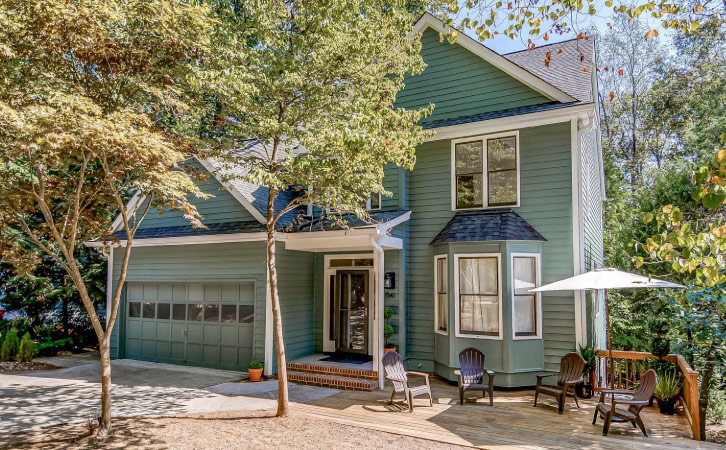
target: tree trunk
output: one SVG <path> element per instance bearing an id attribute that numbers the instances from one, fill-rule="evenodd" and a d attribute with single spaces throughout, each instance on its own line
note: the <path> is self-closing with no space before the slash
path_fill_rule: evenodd
<path id="1" fill-rule="evenodd" d="M 269 284 L 272 305 L 274 336 L 274 340 L 276 348 L 277 364 L 278 386 L 278 402 L 277 417 L 287 417 L 289 410 L 288 387 L 287 381 L 285 348 L 283 337 L 282 323 L 276 266 L 275 236 L 273 231 L 268 230 L 267 237 L 267 248 Z"/>
<path id="2" fill-rule="evenodd" d="M 104 339 L 99 339 L 100 346 L 101 368 L 101 414 L 99 426 L 99 435 L 108 435 L 111 431 L 111 392 L 112 388 L 111 383 L 111 364 L 109 340 L 104 335 Z"/>

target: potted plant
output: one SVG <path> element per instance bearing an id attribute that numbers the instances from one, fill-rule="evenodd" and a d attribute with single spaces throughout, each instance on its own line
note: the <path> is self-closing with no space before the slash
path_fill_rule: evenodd
<path id="1" fill-rule="evenodd" d="M 579 346 L 579 353 L 585 361 L 585 367 L 583 372 L 583 376 L 587 377 L 587 382 L 589 389 L 586 396 L 585 391 L 585 386 L 581 384 L 575 386 L 576 394 L 581 398 L 591 398 L 595 383 L 595 374 L 596 358 L 595 351 L 592 347 L 586 346 Z"/>
<path id="2" fill-rule="evenodd" d="M 681 378 L 673 371 L 668 371 L 659 375 L 658 378 L 655 389 L 655 394 L 661 414 L 665 414 L 672 415 L 676 413 L 675 408 L 676 398 L 681 390 Z"/>
<path id="3" fill-rule="evenodd" d="M 258 382 L 262 380 L 263 363 L 257 361 L 251 361 L 248 366 L 249 382 Z"/>
<path id="4" fill-rule="evenodd" d="M 388 307 L 384 307 L 384 317 L 385 321 L 384 328 L 384 336 L 385 342 L 384 349 L 384 353 L 391 351 L 396 352 L 396 346 L 389 343 L 389 339 L 393 336 L 394 332 L 394 327 L 389 323 L 394 314 L 392 308 Z"/>

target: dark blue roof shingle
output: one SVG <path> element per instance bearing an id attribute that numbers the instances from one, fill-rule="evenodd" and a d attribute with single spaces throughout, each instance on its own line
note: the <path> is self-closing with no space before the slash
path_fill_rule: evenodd
<path id="1" fill-rule="evenodd" d="M 430 243 L 431 245 L 450 242 L 471 241 L 495 241 L 516 240 L 547 241 L 542 235 L 512 209 L 495 210 L 464 212 L 458 212 Z"/>
<path id="2" fill-rule="evenodd" d="M 240 221 L 205 224 L 207 228 L 194 228 L 191 224 L 187 225 L 165 227 L 143 228 L 139 229 L 135 235 L 135 239 L 165 238 L 176 237 L 201 236 L 208 235 L 246 233 L 264 231 L 264 225 L 256 221 Z M 115 233 L 113 236 L 120 240 L 126 240 L 126 232 L 122 230 Z"/>

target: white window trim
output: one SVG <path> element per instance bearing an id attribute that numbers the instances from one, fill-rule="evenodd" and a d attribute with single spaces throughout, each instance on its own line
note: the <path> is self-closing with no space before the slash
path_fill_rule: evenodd
<path id="1" fill-rule="evenodd" d="M 520 138 L 518 130 L 456 139 L 451 140 L 451 211 L 467 211 L 493 209 L 520 207 L 521 190 L 520 175 L 521 168 L 520 161 Z M 488 191 L 487 152 L 486 141 L 492 139 L 515 136 L 516 172 L 517 200 L 515 204 L 511 205 L 506 205 L 488 206 Z M 483 206 L 470 208 L 456 208 L 456 158 L 455 149 L 457 143 L 472 142 L 475 141 L 482 141 L 482 166 Z"/>
<path id="2" fill-rule="evenodd" d="M 533 340 L 542 339 L 542 306 L 541 293 L 539 292 L 535 293 L 535 305 L 537 318 L 536 323 L 536 335 L 526 336 L 517 336 L 514 324 L 515 324 L 515 318 L 514 301 L 515 295 L 514 276 L 514 257 L 531 257 L 535 258 L 536 268 L 535 272 L 536 276 L 535 286 L 539 287 L 541 283 L 541 266 L 540 262 L 541 258 L 539 253 L 534 253 L 516 252 L 510 254 L 510 264 L 511 284 L 510 288 L 511 296 L 511 320 L 512 336 L 513 340 Z"/>
<path id="3" fill-rule="evenodd" d="M 454 293 L 455 315 L 455 336 L 462 338 L 497 340 L 503 340 L 503 335 L 502 282 L 501 253 L 463 253 L 461 254 L 454 254 Z M 459 288 L 459 260 L 462 258 L 480 258 L 483 257 L 493 257 L 497 259 L 498 275 L 499 318 L 499 335 L 486 335 L 462 334 L 460 331 L 460 322 L 459 311 L 460 307 Z"/>
<path id="4" fill-rule="evenodd" d="M 373 195 L 377 195 L 378 197 L 378 205 L 377 209 L 372 207 L 372 202 L 370 198 L 366 201 L 366 209 L 370 211 L 378 211 L 382 209 L 382 198 L 381 193 L 373 193 Z"/>
<path id="5" fill-rule="evenodd" d="M 434 310 L 435 314 L 434 327 L 434 331 L 439 334 L 443 335 L 448 336 L 448 331 L 450 327 L 450 320 L 447 321 L 447 330 L 445 331 L 440 330 L 438 326 L 439 322 L 439 318 L 438 311 L 439 311 L 438 304 L 438 260 L 442 259 L 446 261 L 445 266 L 448 273 L 448 259 L 447 255 L 434 255 L 434 287 L 433 291 L 434 295 Z M 450 299 L 450 285 L 451 285 L 450 281 L 447 285 L 447 299 Z M 447 306 L 448 309 L 448 303 Z"/>

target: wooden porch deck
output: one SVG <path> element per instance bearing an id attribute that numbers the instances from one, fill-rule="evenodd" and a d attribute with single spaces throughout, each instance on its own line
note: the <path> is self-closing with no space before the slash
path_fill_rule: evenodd
<path id="1" fill-rule="evenodd" d="M 591 425 L 596 399 L 580 400 L 580 409 L 576 408 L 572 399 L 568 399 L 564 415 L 557 415 L 554 399 L 546 397 L 537 408 L 532 407 L 534 391 L 495 391 L 494 406 L 488 406 L 488 400 L 479 399 L 476 403 L 471 399 L 459 406 L 457 387 L 432 378 L 433 407 L 428 407 L 428 400 L 422 397 L 414 400 L 415 410 L 410 414 L 400 401 L 389 407 L 390 387 L 370 392 L 348 391 L 307 403 L 295 405 L 294 410 L 301 415 L 323 419 L 338 423 L 427 439 L 440 442 L 488 449 L 521 448 L 531 449 L 548 448 L 582 448 L 599 449 L 654 448 L 689 449 L 700 448 L 724 448 L 717 445 L 692 440 L 688 423 L 682 415 L 663 416 L 654 408 L 646 408 L 643 417 L 649 436 L 644 436 L 628 424 L 614 423 L 607 437 L 602 436 L 602 421 L 598 419 L 598 425 Z"/>

